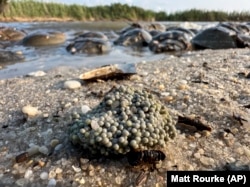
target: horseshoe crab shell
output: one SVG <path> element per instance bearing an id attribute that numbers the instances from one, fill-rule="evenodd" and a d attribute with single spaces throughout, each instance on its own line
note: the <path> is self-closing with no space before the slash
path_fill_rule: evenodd
<path id="1" fill-rule="evenodd" d="M 151 37 L 150 33 L 143 29 L 132 29 L 134 30 L 129 30 L 129 31 L 119 36 L 114 42 L 115 45 L 128 46 L 135 46 L 140 47 L 147 46 L 152 39 L 152 35 Z"/>
<path id="2" fill-rule="evenodd" d="M 66 38 L 65 34 L 60 32 L 52 31 L 50 32 L 38 32 L 30 34 L 23 38 L 23 40 L 21 42 L 22 45 L 29 46 L 48 46 L 61 44 L 65 42 Z"/>
<path id="3" fill-rule="evenodd" d="M 191 45 L 190 39 L 188 35 L 184 32 L 177 30 L 171 30 L 164 32 L 157 35 L 152 38 L 154 39 L 150 42 L 149 47 L 149 49 L 154 52 L 157 53 L 172 51 L 177 51 L 190 49 Z"/>
<path id="4" fill-rule="evenodd" d="M 236 32 L 225 27 L 220 26 L 216 26 L 214 27 L 208 28 L 198 33 L 192 40 L 192 44 L 195 49 L 207 49 L 205 48 L 214 49 L 220 49 L 237 48 L 238 46 L 237 47 L 236 34 L 237 36 Z"/>
<path id="5" fill-rule="evenodd" d="M 17 28 L 5 27 L 0 27 L 0 41 L 7 41 L 14 42 L 22 40 L 26 35 L 26 33 L 22 31 L 15 29 Z"/>
<path id="6" fill-rule="evenodd" d="M 0 63 L 1 61 L 0 65 L 2 63 L 14 62 L 23 61 L 25 59 L 22 53 L 21 52 L 17 52 L 2 50 L 0 50 Z"/>
<path id="7" fill-rule="evenodd" d="M 97 68 L 87 72 L 80 75 L 79 78 L 85 80 L 89 80 L 104 79 L 121 77 L 123 76 L 137 74 L 135 64 L 114 64 L 112 65 L 108 65 L 100 67 Z"/>
<path id="8" fill-rule="evenodd" d="M 102 54 L 110 52 L 112 48 L 111 43 L 108 41 L 97 38 L 84 38 L 82 39 L 76 40 L 68 45 L 66 48 L 67 51 L 72 53 L 73 54 L 77 53 L 94 54 Z"/>
<path id="9" fill-rule="evenodd" d="M 105 40 L 108 40 L 108 38 L 104 33 L 95 31 L 87 31 L 89 32 L 85 32 L 81 34 L 77 35 L 76 39 L 83 38 L 97 38 Z"/>

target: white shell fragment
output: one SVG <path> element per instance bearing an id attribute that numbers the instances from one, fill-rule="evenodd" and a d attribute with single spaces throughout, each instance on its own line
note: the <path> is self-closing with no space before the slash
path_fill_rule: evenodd
<path id="1" fill-rule="evenodd" d="M 30 117 L 31 117 L 35 116 L 39 114 L 39 110 L 37 108 L 30 105 L 26 105 L 28 106 L 24 106 L 22 109 L 22 112 Z"/>
<path id="2" fill-rule="evenodd" d="M 125 75 L 132 75 L 137 73 L 136 70 L 135 64 L 131 63 L 129 64 L 115 64 L 111 65 L 103 66 L 87 72 L 80 75 L 79 78 L 85 80 L 89 80 L 104 79 L 117 77 Z"/>

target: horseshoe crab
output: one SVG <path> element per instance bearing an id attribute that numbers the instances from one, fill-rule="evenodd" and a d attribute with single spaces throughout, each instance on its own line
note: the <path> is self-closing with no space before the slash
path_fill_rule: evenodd
<path id="1" fill-rule="evenodd" d="M 111 51 L 111 45 L 109 41 L 104 40 L 97 38 L 84 38 L 76 40 L 69 44 L 66 48 L 67 51 L 73 54 L 78 53 L 95 54 L 102 54 L 107 53 Z"/>
<path id="2" fill-rule="evenodd" d="M 84 32 L 82 33 L 77 35 L 75 39 L 86 38 L 100 38 L 98 39 L 108 40 L 108 38 L 104 33 L 96 31 L 86 31 L 88 32 Z"/>
<path id="3" fill-rule="evenodd" d="M 152 37 L 149 32 L 145 31 L 147 30 L 137 28 L 137 29 L 130 30 L 123 34 L 118 37 L 114 42 L 115 45 L 127 46 L 131 46 L 140 47 L 147 46 L 152 39 Z"/>
<path id="4" fill-rule="evenodd" d="M 22 40 L 26 35 L 27 34 L 23 31 L 15 29 L 17 28 L 5 27 L 0 27 L 0 41 L 7 41 L 14 42 Z"/>
<path id="5" fill-rule="evenodd" d="M 195 35 L 195 33 L 190 29 L 189 29 L 182 27 L 170 27 L 165 30 L 167 31 L 180 31 L 186 33 L 189 38 L 190 41 Z"/>
<path id="6" fill-rule="evenodd" d="M 166 30 L 166 26 L 160 23 L 154 22 L 156 23 L 150 23 L 144 26 L 144 29 L 148 31 L 157 31 L 164 32 Z"/>
<path id="7" fill-rule="evenodd" d="M 14 52 L 7 50 L 8 51 L 4 50 L 0 50 L 0 61 L 1 63 L 16 62 L 24 60 L 24 57 L 22 53 L 20 52 Z"/>
<path id="8" fill-rule="evenodd" d="M 173 51 L 177 51 L 186 50 L 191 48 L 190 37 L 184 32 L 177 30 L 171 30 L 159 34 L 153 37 L 153 38 L 149 45 L 149 49 L 152 51 L 156 53 L 168 52 Z"/>
<path id="9" fill-rule="evenodd" d="M 238 47 L 237 40 L 237 33 L 233 30 L 227 28 L 223 26 L 217 25 L 218 26 L 211 27 L 201 31 L 198 33 L 196 35 L 192 40 L 192 44 L 195 49 L 207 49 L 205 48 L 212 49 L 221 49 L 236 48 Z"/>
<path id="10" fill-rule="evenodd" d="M 143 25 L 139 23 L 135 23 L 137 22 L 130 24 L 129 26 L 124 28 L 119 31 L 118 32 L 119 35 L 122 35 L 131 30 L 133 30 L 137 28 L 138 30 L 138 28 L 141 29 L 143 28 Z"/>
<path id="11" fill-rule="evenodd" d="M 51 31 L 47 32 L 37 32 L 30 34 L 23 38 L 23 40 L 19 43 L 26 46 L 36 46 L 34 47 L 41 46 L 48 46 L 61 44 L 65 42 L 66 38 L 65 34 L 61 32 L 54 31 Z"/>

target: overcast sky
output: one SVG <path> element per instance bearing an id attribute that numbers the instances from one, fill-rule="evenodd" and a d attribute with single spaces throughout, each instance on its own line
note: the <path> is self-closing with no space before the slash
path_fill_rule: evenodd
<path id="1" fill-rule="evenodd" d="M 146 9 L 150 9 L 156 11 L 160 11 L 173 12 L 181 10 L 187 10 L 193 8 L 201 9 L 206 10 L 220 10 L 229 12 L 234 11 L 250 11 L 250 0 L 45 0 L 43 1 L 55 2 L 59 2 L 69 4 L 77 4 L 89 6 L 104 5 L 108 5 L 112 3 L 126 3 L 130 5 L 138 6 Z"/>

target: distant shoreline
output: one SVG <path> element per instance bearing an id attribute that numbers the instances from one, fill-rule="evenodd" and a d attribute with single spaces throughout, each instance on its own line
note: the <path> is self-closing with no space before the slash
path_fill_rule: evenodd
<path id="1" fill-rule="evenodd" d="M 16 17 L 12 18 L 0 18 L 0 21 L 3 22 L 63 22 L 78 21 L 71 18 L 44 18 L 40 17 L 36 18 L 25 18 L 19 17 Z"/>

